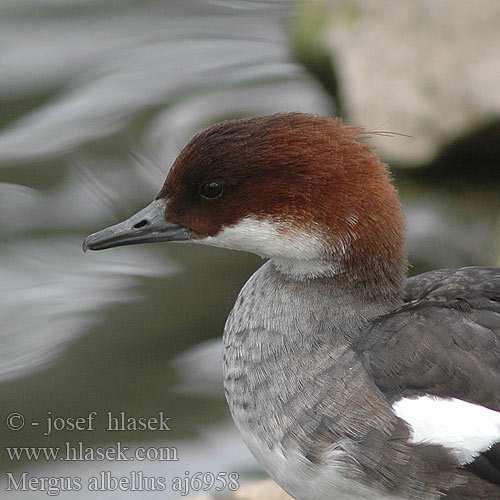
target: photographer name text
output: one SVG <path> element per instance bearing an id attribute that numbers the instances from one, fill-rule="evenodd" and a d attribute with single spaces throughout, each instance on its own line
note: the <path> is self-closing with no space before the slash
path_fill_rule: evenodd
<path id="1" fill-rule="evenodd" d="M 172 430 L 168 423 L 172 419 L 160 411 L 156 415 L 147 417 L 141 416 L 132 416 L 123 411 L 116 413 L 109 411 L 105 413 L 105 423 L 104 430 L 112 432 L 121 431 L 152 431 L 163 432 Z M 99 415 L 97 411 L 90 411 L 87 416 L 71 417 L 53 416 L 49 410 L 46 418 L 40 422 L 36 421 L 29 422 L 32 427 L 42 427 L 44 436 L 51 436 L 54 432 L 67 431 L 94 431 L 96 428 L 96 420 Z M 13 431 L 19 431 L 25 427 L 26 423 L 24 415 L 18 412 L 14 412 L 7 415 L 6 424 L 9 429 Z"/>

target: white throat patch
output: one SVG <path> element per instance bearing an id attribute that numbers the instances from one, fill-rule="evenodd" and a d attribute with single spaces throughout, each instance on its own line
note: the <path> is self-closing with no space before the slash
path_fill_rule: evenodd
<path id="1" fill-rule="evenodd" d="M 286 274 L 308 277 L 334 274 L 339 267 L 332 259 L 331 252 L 328 248 L 322 228 L 318 225 L 313 226 L 312 231 L 297 230 L 290 222 L 273 219 L 263 219 L 253 216 L 249 216 L 232 226 L 224 227 L 217 235 L 191 241 L 197 243 L 251 252 L 266 258 L 272 258 L 277 269 Z M 345 245 L 340 245 L 339 261 L 345 251 Z"/>

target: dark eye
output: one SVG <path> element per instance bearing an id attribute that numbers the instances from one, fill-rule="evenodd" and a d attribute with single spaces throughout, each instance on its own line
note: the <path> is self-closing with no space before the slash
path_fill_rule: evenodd
<path id="1" fill-rule="evenodd" d="M 203 184 L 200 188 L 200 195 L 207 199 L 214 199 L 218 198 L 222 195 L 223 191 L 223 186 L 216 182 L 211 182 Z"/>

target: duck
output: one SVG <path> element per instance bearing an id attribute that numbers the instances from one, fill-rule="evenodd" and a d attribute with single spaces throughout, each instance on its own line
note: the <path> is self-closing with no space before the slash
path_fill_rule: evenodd
<path id="1" fill-rule="evenodd" d="M 241 289 L 226 322 L 223 335 L 224 390 L 229 409 L 245 443 L 271 478 L 296 500 L 487 500 L 500 499 L 500 268 L 475 266 L 431 271 L 407 278 L 406 223 L 389 169 L 366 139 L 372 134 L 335 118 L 289 112 L 221 122 L 195 135 L 176 158 L 158 195 L 148 206 L 124 221 L 89 235 L 82 249 L 99 250 L 126 245 L 156 242 L 190 242 L 255 253 L 266 260 Z"/>

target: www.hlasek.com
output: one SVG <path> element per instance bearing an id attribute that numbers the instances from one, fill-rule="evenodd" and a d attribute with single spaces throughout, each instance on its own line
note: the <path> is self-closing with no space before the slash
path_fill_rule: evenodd
<path id="1" fill-rule="evenodd" d="M 52 461 L 152 461 L 179 461 L 177 447 L 138 447 L 132 450 L 128 447 L 124 446 L 118 441 L 111 446 L 103 447 L 96 447 L 86 446 L 82 440 L 75 443 L 68 441 L 61 447 L 5 447 L 9 461 L 35 461 L 39 460 Z"/>
<path id="2" fill-rule="evenodd" d="M 86 491 L 120 491 L 124 492 L 133 491 L 165 491 L 170 486 L 171 491 L 177 492 L 182 496 L 186 496 L 192 492 L 207 491 L 214 490 L 219 492 L 224 490 L 235 491 L 239 488 L 239 475 L 235 472 L 220 472 L 216 474 L 209 472 L 197 472 L 192 474 L 186 470 L 184 477 L 173 477 L 168 485 L 167 478 L 160 476 L 147 476 L 141 471 L 132 471 L 126 476 L 115 476 L 109 471 L 101 471 L 95 476 L 89 477 L 86 482 Z M 82 491 L 84 487 L 84 482 L 83 478 L 75 476 L 47 477 L 40 477 L 31 475 L 27 472 L 16 474 L 6 472 L 7 482 L 6 491 L 20 491 L 24 492 L 37 491 L 44 491 L 50 496 L 58 496 L 61 492 Z"/>

